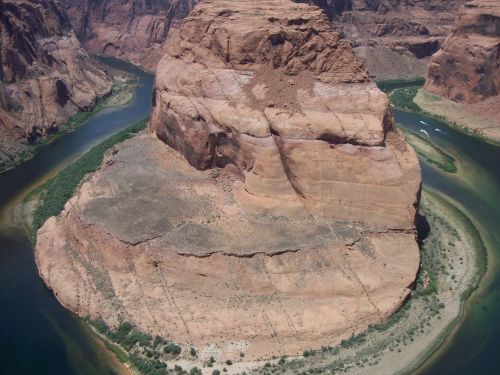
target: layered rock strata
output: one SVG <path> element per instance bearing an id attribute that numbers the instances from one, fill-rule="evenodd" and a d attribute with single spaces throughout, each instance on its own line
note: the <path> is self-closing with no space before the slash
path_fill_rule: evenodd
<path id="1" fill-rule="evenodd" d="M 76 2 L 72 0 L 62 0 L 70 17 L 73 26 L 78 37 L 89 51 L 96 54 L 110 55 L 128 60 L 154 71 L 157 63 L 164 54 L 164 44 L 169 34 L 177 28 L 179 21 L 183 19 L 196 4 L 198 0 L 128 0 L 124 1 L 110 0 L 101 1 L 87 0 Z"/>
<path id="2" fill-rule="evenodd" d="M 378 1 L 358 0 L 296 0 L 302 2 L 314 4 L 325 10 L 336 26 L 342 29 L 347 38 L 351 40 L 356 52 L 368 67 L 371 74 L 379 79 L 425 76 L 431 55 L 437 51 L 445 37 L 450 33 L 454 19 L 459 8 L 466 0 L 432 0 L 418 1 L 410 0 L 396 1 L 382 0 Z"/>
<path id="3" fill-rule="evenodd" d="M 59 216 L 50 218 L 37 233 L 36 258 L 40 274 L 62 304 L 83 317 L 102 318 L 113 327 L 123 320 L 131 322 L 141 330 L 181 344 L 188 350 L 190 345 L 195 347 L 202 361 L 214 356 L 218 361 L 239 360 L 242 351 L 246 360 L 282 355 L 298 355 L 307 349 L 336 344 L 373 324 L 383 321 L 397 310 L 408 297 L 419 265 L 419 257 L 414 232 L 371 227 L 336 220 L 311 217 L 300 218 L 248 213 L 234 199 L 240 183 L 230 171 L 196 170 L 181 156 L 152 135 L 143 134 L 117 147 L 109 153 L 100 170 L 80 188 Z"/>
<path id="4" fill-rule="evenodd" d="M 21 142 L 29 143 L 42 136 L 55 131 L 72 115 L 79 111 L 88 111 L 93 107 L 99 97 L 107 94 L 111 91 L 112 81 L 108 75 L 94 66 L 73 33 L 67 17 L 56 1 L 49 0 L 0 0 L 0 138 L 0 158 L 14 155 L 22 150 Z"/>
<path id="5" fill-rule="evenodd" d="M 460 11 L 455 23 L 453 31 L 444 43 L 442 47 L 432 58 L 425 86 L 425 90 L 457 102 L 474 103 L 500 95 L 500 2 L 493 0 L 475 0 L 467 3 Z M 500 100 L 496 101 L 500 104 Z"/>
<path id="6" fill-rule="evenodd" d="M 84 183 L 59 216 L 50 218 L 37 233 L 36 257 L 41 276 L 63 304 L 82 316 L 100 317 L 113 326 L 126 319 L 142 330 L 197 349 L 200 359 L 238 359 L 243 351 L 246 361 L 276 355 L 297 355 L 307 349 L 336 344 L 393 314 L 409 296 L 420 263 L 414 225 L 420 186 L 420 172 L 416 155 L 394 128 L 387 97 L 368 81 L 366 70 L 319 9 L 287 0 L 250 1 L 207 0 L 197 6 L 183 24 L 177 37 L 168 42 L 169 52 L 158 65 L 151 128 L 154 133 L 140 135 L 114 148 L 106 157 L 100 170 Z"/>
<path id="7" fill-rule="evenodd" d="M 237 199 L 249 209 L 282 215 L 309 214 L 363 222 L 378 226 L 398 228 L 412 228 L 414 221 L 420 173 L 414 154 L 394 129 L 387 97 L 372 83 L 368 82 L 368 74 L 353 53 L 348 43 L 331 29 L 322 12 L 309 6 L 288 1 L 269 1 L 262 7 L 242 2 L 206 1 L 194 10 L 182 26 L 178 37 L 170 43 L 170 51 L 159 63 L 156 76 L 151 129 L 165 142 L 185 156 L 194 167 L 202 169 L 235 165 L 243 185 Z"/>

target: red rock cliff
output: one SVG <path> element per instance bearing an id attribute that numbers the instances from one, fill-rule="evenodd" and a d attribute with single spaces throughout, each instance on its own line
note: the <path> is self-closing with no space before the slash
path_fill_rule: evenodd
<path id="1" fill-rule="evenodd" d="M 85 111 L 92 108 L 98 97 L 107 94 L 111 89 L 111 79 L 102 71 L 94 67 L 72 31 L 64 11 L 54 0 L 0 0 L 0 148 L 0 158 L 16 154 L 20 141 L 28 142 L 55 130 L 79 109 Z"/>
<path id="2" fill-rule="evenodd" d="M 111 0 L 100 1 L 88 0 L 77 2 L 70 0 L 61 0 L 66 8 L 78 38 L 82 41 L 87 49 L 93 53 L 109 55 L 126 59 L 151 70 L 155 69 L 157 63 L 164 53 L 163 46 L 170 31 L 178 25 L 179 21 L 183 19 L 197 2 L 197 0 L 154 0 L 150 1 L 142 0 L 127 0 L 123 1 Z"/>
<path id="3" fill-rule="evenodd" d="M 285 0 L 266 1 L 260 6 L 243 1 L 207 1 L 197 6 L 184 23 L 176 39 L 171 41 L 169 53 L 161 60 L 157 69 L 151 127 L 158 137 L 177 150 L 194 166 L 201 169 L 234 165 L 245 185 L 239 194 L 240 200 L 248 209 L 290 215 L 305 213 L 398 228 L 409 228 L 413 226 L 420 181 L 419 166 L 414 153 L 394 129 L 387 98 L 368 78 L 368 73 L 356 57 L 347 41 L 331 28 L 323 13 L 315 8 Z"/>
<path id="4" fill-rule="evenodd" d="M 442 48 L 432 57 L 425 86 L 426 90 L 457 102 L 474 103 L 500 94 L 500 2 L 493 0 L 476 0 L 468 3 L 461 9 L 455 23 L 453 31 L 443 44 Z"/>

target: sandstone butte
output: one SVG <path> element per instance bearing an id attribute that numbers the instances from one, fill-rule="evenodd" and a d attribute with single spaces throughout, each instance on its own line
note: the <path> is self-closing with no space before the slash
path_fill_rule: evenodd
<path id="1" fill-rule="evenodd" d="M 112 80 L 108 75 L 94 66 L 72 31 L 68 18 L 58 2 L 50 0 L 0 0 L 0 160 L 6 155 L 14 155 L 22 151 L 21 142 L 30 142 L 39 137 L 55 131 L 72 115 L 79 111 L 88 111 L 93 107 L 98 97 L 108 94 L 111 90 Z"/>
<path id="2" fill-rule="evenodd" d="M 201 358 L 234 359 L 243 351 L 247 360 L 276 355 L 296 355 L 307 349 L 336 344 L 373 324 L 384 321 L 408 299 L 420 265 L 415 226 L 421 180 L 417 155 L 395 128 L 387 97 L 368 78 L 367 71 L 318 8 L 285 0 L 252 1 L 206 0 L 195 7 L 175 38 L 170 39 L 156 73 L 150 134 L 142 134 L 110 150 L 100 169 L 84 183 L 59 216 L 50 218 L 38 232 L 36 258 L 40 274 L 62 304 L 82 316 L 100 317 L 115 327 L 121 319 L 130 321 L 140 329 L 182 344 L 194 345 Z"/>
<path id="3" fill-rule="evenodd" d="M 455 101 L 471 104 L 488 101 L 488 105 L 482 109 L 495 110 L 494 114 L 498 121 L 498 109 L 500 105 L 500 3 L 496 0 L 477 0 L 469 2 L 461 8 L 451 34 L 445 41 L 442 47 L 432 58 L 425 86 L 425 90 Z"/>

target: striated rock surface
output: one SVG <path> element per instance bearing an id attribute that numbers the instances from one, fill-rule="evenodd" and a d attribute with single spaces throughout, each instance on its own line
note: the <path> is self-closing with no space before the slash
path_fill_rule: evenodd
<path id="1" fill-rule="evenodd" d="M 155 69 L 157 63 L 164 54 L 164 44 L 169 34 L 196 4 L 198 0 L 127 0 L 123 1 L 113 0 L 96 1 L 92 0 L 85 0 L 77 2 L 70 0 L 62 0 L 70 17 L 73 26 L 78 37 L 89 51 L 96 54 L 109 55 L 125 59 L 151 70 Z"/>
<path id="2" fill-rule="evenodd" d="M 234 199 L 240 183 L 230 171 L 196 170 L 180 155 L 151 134 L 143 134 L 118 146 L 108 155 L 99 171 L 79 189 L 59 217 L 51 217 L 37 233 L 36 258 L 40 274 L 62 304 L 82 316 L 101 317 L 112 326 L 123 320 L 130 321 L 140 329 L 184 345 L 193 345 L 202 361 L 214 356 L 219 361 L 239 359 L 242 351 L 246 360 L 282 355 L 298 355 L 307 349 L 336 344 L 375 323 L 383 321 L 397 310 L 408 296 L 419 266 L 419 256 L 414 230 L 392 230 L 315 217 L 300 218 L 248 213 Z"/>
<path id="3" fill-rule="evenodd" d="M 369 69 L 370 73 L 378 79 L 425 76 L 429 62 L 430 56 L 438 50 L 444 38 L 450 33 L 454 19 L 459 8 L 466 0 L 404 0 L 400 1 L 382 0 L 375 1 L 367 0 L 295 0 L 316 5 L 324 9 L 335 25 L 340 28 L 351 41 L 358 56 L 362 59 Z"/>
<path id="4" fill-rule="evenodd" d="M 79 111 L 86 111 L 92 108 L 99 97 L 107 94 L 111 91 L 112 81 L 108 75 L 94 66 L 73 33 L 67 17 L 56 1 L 49 0 L 0 0 L 0 148 L 0 158 L 17 154 L 22 148 L 18 142 L 31 142 L 38 138 L 56 130 L 72 115 Z"/>
<path id="5" fill-rule="evenodd" d="M 126 319 L 142 330 L 197 349 L 200 359 L 239 359 L 242 351 L 246 361 L 276 355 L 297 355 L 307 349 L 336 344 L 375 323 L 384 321 L 408 298 L 420 264 L 414 224 L 420 186 L 420 172 L 416 155 L 394 128 L 387 97 L 368 81 L 366 70 L 319 9 L 287 0 L 248 1 L 240 0 L 206 0 L 195 7 L 175 38 L 168 41 L 168 53 L 158 64 L 150 134 L 142 134 L 110 150 L 99 171 L 83 184 L 58 217 L 50 218 L 37 233 L 36 258 L 41 276 L 63 304 L 82 316 L 101 317 L 110 325 Z"/>
<path id="6" fill-rule="evenodd" d="M 425 86 L 425 90 L 457 102 L 476 103 L 489 98 L 497 97 L 494 102 L 498 105 L 490 107 L 496 110 L 496 118 L 498 118 L 498 109 L 500 105 L 500 57 L 500 2 L 493 0 L 476 0 L 467 3 L 460 11 L 455 23 L 453 31 L 443 44 L 442 48 L 432 57 Z"/>
<path id="7" fill-rule="evenodd" d="M 284 0 L 265 2 L 265 14 L 255 5 L 242 2 L 206 1 L 199 5 L 185 21 L 177 38 L 171 42 L 169 54 L 159 62 L 156 76 L 151 129 L 165 142 L 185 156 L 192 165 L 199 169 L 234 165 L 243 184 L 237 198 L 250 209 L 281 215 L 319 215 L 395 228 L 409 228 L 413 227 L 420 177 L 420 171 L 414 154 L 394 130 L 387 97 L 368 78 L 366 70 L 356 58 L 347 42 L 331 29 L 322 12 L 318 9 Z"/>

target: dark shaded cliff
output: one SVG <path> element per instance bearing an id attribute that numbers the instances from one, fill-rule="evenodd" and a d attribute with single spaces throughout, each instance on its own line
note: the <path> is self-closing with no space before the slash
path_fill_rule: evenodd
<path id="1" fill-rule="evenodd" d="M 39 137 L 55 131 L 72 115 L 78 111 L 88 111 L 95 105 L 97 98 L 110 92 L 112 83 L 107 74 L 93 66 L 84 50 L 71 30 L 71 26 L 63 8 L 54 0 L 0 0 L 0 161 L 9 158 L 13 158 L 23 150 L 22 143 L 31 143 Z"/>
<path id="2" fill-rule="evenodd" d="M 124 58 L 151 70 L 153 70 L 164 52 L 163 46 L 170 31 L 178 25 L 179 21 L 183 19 L 196 4 L 197 0 L 108 0 L 101 1 L 91 0 L 85 0 L 78 2 L 71 0 L 62 0 L 73 25 L 76 34 L 90 52 Z"/>
<path id="3" fill-rule="evenodd" d="M 495 0 L 476 0 L 468 3 L 461 9 L 455 23 L 453 31 L 443 44 L 442 48 L 432 57 L 425 87 L 426 90 L 457 102 L 474 103 L 500 94 L 500 2 Z"/>
<path id="4" fill-rule="evenodd" d="M 363 59 L 372 75 L 379 79 L 419 76 L 425 76 L 430 56 L 438 50 L 444 38 L 450 33 L 458 8 L 466 1 L 462 0 L 403 0 L 399 1 L 389 0 L 295 0 L 316 5 L 323 9 L 334 23 L 343 31 L 345 35 L 352 43 L 358 56 Z"/>

